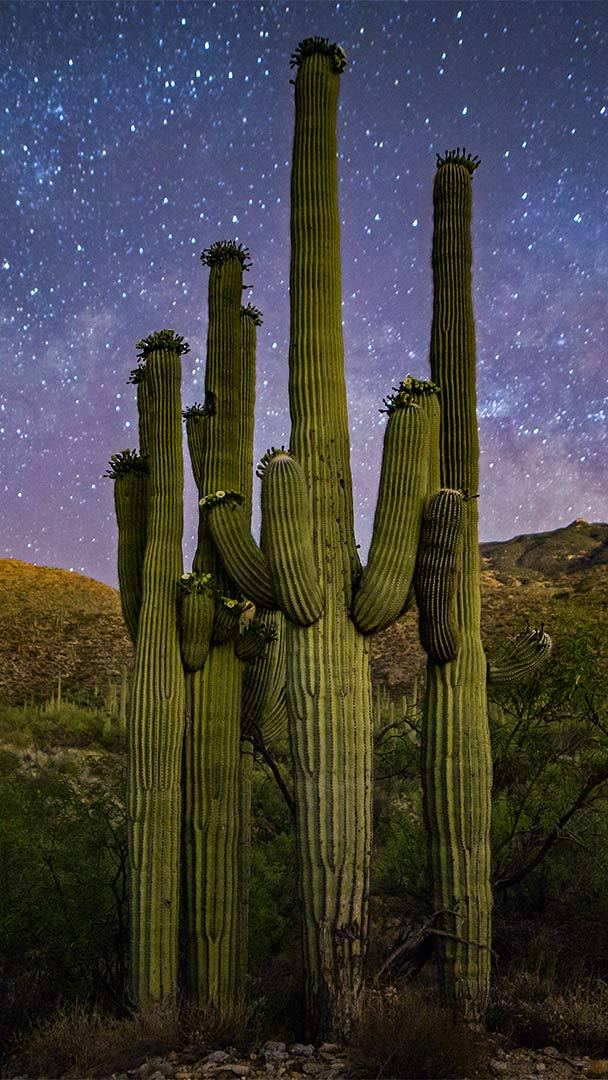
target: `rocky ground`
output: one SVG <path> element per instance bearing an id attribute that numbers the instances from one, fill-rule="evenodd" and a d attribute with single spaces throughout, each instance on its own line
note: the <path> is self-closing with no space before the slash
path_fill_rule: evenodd
<path id="1" fill-rule="evenodd" d="M 277 1078 L 284 1080 L 303 1080 L 307 1077 L 316 1077 L 320 1080 L 344 1080 L 361 1074 L 350 1070 L 346 1052 L 336 1045 L 326 1043 L 317 1048 L 311 1045 L 268 1041 L 256 1052 L 244 1057 L 232 1049 L 210 1051 L 201 1055 L 200 1048 L 169 1053 L 166 1057 L 151 1058 L 137 1068 L 124 1073 L 115 1073 L 104 1080 L 184 1080 L 212 1077 L 218 1080 Z M 487 1068 L 476 1075 L 479 1080 L 491 1080 L 502 1077 L 508 1080 L 569 1080 L 573 1077 L 608 1077 L 608 1061 L 567 1055 L 550 1046 L 536 1051 L 510 1045 L 507 1040 L 496 1036 L 492 1042 Z M 402 1080 L 391 1072 L 389 1063 L 381 1075 L 383 1080 Z"/>

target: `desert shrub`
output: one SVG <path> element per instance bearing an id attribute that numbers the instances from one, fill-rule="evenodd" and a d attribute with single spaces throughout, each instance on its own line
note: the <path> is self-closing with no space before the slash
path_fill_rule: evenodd
<path id="1" fill-rule="evenodd" d="M 368 991 L 362 1013 L 348 1047 L 349 1066 L 353 1077 L 401 1080 L 440 1080 L 475 1075 L 483 1066 L 488 1055 L 485 1037 L 456 1020 L 428 994 L 406 986 L 398 988 L 394 986 Z"/>
<path id="2" fill-rule="evenodd" d="M 65 1005 L 78 998 L 109 1004 L 121 1000 L 126 993 L 127 925 L 127 850 L 122 788 L 122 765 L 107 757 L 93 763 L 89 760 L 48 761 L 44 765 L 25 767 L 19 755 L 5 751 L 0 752 L 0 818 L 11 825 L 2 831 L 0 842 L 0 983 L 1 1040 L 29 1019 L 40 1019 L 54 1010 L 62 999 Z"/>
<path id="3" fill-rule="evenodd" d="M 97 748 L 120 753 L 125 748 L 125 735 L 120 731 L 118 719 L 103 708 L 96 708 L 70 700 L 53 707 L 36 704 L 17 706 L 0 706 L 0 743 L 21 748 L 31 747 L 44 752 L 61 748 Z"/>
<path id="4" fill-rule="evenodd" d="M 33 1027 L 12 1044 L 5 1072 L 6 1076 L 69 1077 L 77 1078 L 102 1076 L 125 1071 L 140 1064 L 143 1059 L 164 1054 L 177 1048 L 183 1040 L 183 1031 L 179 1013 L 172 1005 L 157 1006 L 119 1018 L 76 1002 L 60 1010 L 47 1020 Z"/>
<path id="5" fill-rule="evenodd" d="M 552 1045 L 563 1051 L 574 1053 L 585 1053 L 597 1056 L 608 1054 L 608 984 L 600 979 L 587 980 L 560 990 L 551 978 L 538 973 L 522 971 L 508 979 L 498 980 L 494 987 L 487 1019 L 488 1027 L 512 1038 L 524 1045 L 536 1048 Z"/>

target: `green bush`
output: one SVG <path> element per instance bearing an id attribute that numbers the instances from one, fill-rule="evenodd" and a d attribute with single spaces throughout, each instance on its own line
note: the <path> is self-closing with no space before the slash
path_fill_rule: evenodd
<path id="1" fill-rule="evenodd" d="M 60 1003 L 83 999 L 109 1004 L 120 1002 L 126 993 L 127 926 L 127 857 L 123 797 L 123 766 L 110 757 L 90 760 L 89 755 L 64 761 L 49 760 L 44 764 L 28 765 L 14 752 L 0 751 L 0 818 L 11 825 L 3 830 L 0 842 L 0 982 L 0 1012 L 4 1037 L 27 1020 L 44 1017 Z"/>

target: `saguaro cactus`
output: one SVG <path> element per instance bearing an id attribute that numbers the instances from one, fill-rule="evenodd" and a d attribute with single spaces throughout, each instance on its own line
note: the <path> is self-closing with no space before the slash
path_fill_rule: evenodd
<path id="1" fill-rule="evenodd" d="M 480 637 L 480 561 L 478 541 L 478 435 L 476 411 L 475 342 L 471 281 L 471 178 L 478 161 L 457 151 L 438 158 L 434 190 L 434 227 L 432 261 L 434 288 L 431 345 L 431 374 L 441 389 L 441 486 L 462 493 L 462 566 L 455 592 L 453 628 L 458 638 L 457 656 L 449 659 L 429 656 L 422 742 L 424 807 L 429 839 L 430 861 L 435 909 L 441 909 L 444 935 L 438 938 L 439 967 L 444 998 L 474 1022 L 483 1017 L 489 993 L 492 897 L 490 883 L 490 804 L 492 773 L 486 694 L 486 661 Z"/>
<path id="2" fill-rule="evenodd" d="M 147 535 L 141 575 L 141 607 L 138 614 L 137 643 L 128 734 L 128 785 L 127 798 L 131 894 L 131 987 L 134 998 L 141 1006 L 176 995 L 179 899 L 179 860 L 181 804 L 181 767 L 185 690 L 176 618 L 177 590 L 182 571 L 183 489 L 182 437 L 180 419 L 181 354 L 189 348 L 173 331 L 161 331 L 139 343 L 149 404 L 148 429 Z M 133 557 L 136 563 L 142 551 L 134 544 Z M 121 481 L 117 478 L 117 505 Z M 132 566 L 134 577 L 137 581 L 137 566 Z"/>
<path id="3" fill-rule="evenodd" d="M 424 501 L 428 497 L 433 423 L 429 404 L 434 388 L 411 379 L 391 400 L 377 514 L 370 558 L 363 580 L 354 537 L 341 315 L 340 231 L 336 158 L 336 116 L 340 75 L 346 64 L 343 51 L 323 38 L 302 41 L 295 54 L 295 125 L 291 189 L 291 230 L 289 394 L 292 429 L 289 451 L 273 449 L 263 461 L 261 550 L 256 547 L 226 479 L 221 480 L 227 496 L 205 501 L 212 535 L 229 573 L 247 595 L 264 608 L 279 607 L 286 617 L 287 701 L 295 789 L 307 1020 L 310 1035 L 346 1035 L 358 1006 L 367 933 L 371 835 L 371 687 L 369 673 L 369 633 L 395 619 L 405 607 L 410 590 Z M 407 528 L 395 530 L 391 509 L 401 511 L 407 505 Z M 381 583 L 382 597 L 374 596 Z"/>
<path id="4" fill-rule="evenodd" d="M 189 996 L 200 1005 L 230 1006 L 238 992 L 241 972 L 239 957 L 239 809 L 242 664 L 234 650 L 244 604 L 216 597 L 214 629 L 204 665 L 187 675 L 187 716 L 185 746 L 183 859 L 185 975 Z M 202 260 L 209 268 L 209 315 L 204 406 L 194 406 L 184 413 L 193 471 L 199 495 L 220 489 L 220 483 L 240 490 L 251 507 L 255 378 L 255 308 L 244 317 L 241 307 L 243 269 L 248 268 L 248 251 L 233 242 L 219 242 L 203 253 Z M 217 588 L 228 596 L 233 589 L 220 564 L 211 539 L 205 514 L 200 510 L 198 543 L 192 569 L 197 576 L 211 575 Z"/>

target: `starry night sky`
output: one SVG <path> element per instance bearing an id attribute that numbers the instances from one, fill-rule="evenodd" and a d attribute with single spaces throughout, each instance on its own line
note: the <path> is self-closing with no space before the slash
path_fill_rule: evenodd
<path id="1" fill-rule="evenodd" d="M 265 313 L 258 339 L 256 454 L 289 441 L 287 378 L 289 239 L 289 178 L 293 116 L 290 55 L 304 36 L 323 35 L 343 45 L 350 63 L 342 78 L 339 122 L 344 330 L 357 532 L 365 556 L 372 526 L 385 420 L 381 400 L 408 372 L 427 377 L 432 292 L 430 267 L 432 191 L 436 152 L 463 145 L 483 160 L 474 177 L 474 276 L 481 450 L 480 529 L 484 540 L 558 528 L 578 517 L 608 521 L 608 333 L 608 101 L 606 67 L 608 8 L 604 3 L 508 2 L 193 3 L 22 2 L 0 4 L 0 221 L 0 307 L 3 353 L 0 363 L 0 555 L 73 569 L 116 585 L 116 540 L 112 482 L 103 478 L 110 453 L 137 445 L 134 387 L 127 385 L 137 339 L 163 327 L 173 328 L 192 344 L 183 362 L 183 407 L 203 398 L 208 270 L 199 263 L 200 251 L 218 239 L 237 239 L 251 249 L 248 299 Z M 187 568 L 194 550 L 196 495 L 186 460 L 184 553 Z"/>

